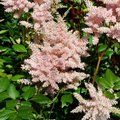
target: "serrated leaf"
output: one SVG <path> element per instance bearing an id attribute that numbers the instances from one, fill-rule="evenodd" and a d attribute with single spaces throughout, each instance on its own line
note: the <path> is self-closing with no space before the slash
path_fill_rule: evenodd
<path id="1" fill-rule="evenodd" d="M 9 116 L 2 116 L 4 117 L 0 117 L 0 120 L 8 120 Z"/>
<path id="2" fill-rule="evenodd" d="M 25 100 L 27 100 L 32 97 L 35 93 L 36 89 L 35 91 L 35 87 L 28 87 L 30 88 L 26 90 L 22 95 Z"/>
<path id="3" fill-rule="evenodd" d="M 106 57 L 107 55 L 110 59 L 111 57 L 114 53 L 115 52 L 111 49 L 108 49 L 106 52 Z"/>
<path id="4" fill-rule="evenodd" d="M 10 98 L 15 99 L 19 97 L 19 92 L 18 92 L 13 84 L 11 84 L 8 89 L 8 94 Z"/>
<path id="5" fill-rule="evenodd" d="M 29 90 L 30 86 L 26 86 L 22 88 L 22 91 L 25 92 L 28 90 Z"/>
<path id="6" fill-rule="evenodd" d="M 116 83 L 117 77 L 110 69 L 107 69 L 105 73 L 105 77 L 106 81 L 110 84 L 111 88 L 112 86 L 113 88 L 115 81 Z"/>
<path id="7" fill-rule="evenodd" d="M 62 108 L 68 105 L 69 103 L 70 105 L 73 101 L 73 98 L 71 94 L 65 94 L 67 95 L 63 95 L 61 98 Z"/>
<path id="8" fill-rule="evenodd" d="M 17 112 L 12 114 L 11 114 L 9 118 L 9 120 L 23 120 L 19 118 L 17 114 Z"/>
<path id="9" fill-rule="evenodd" d="M 16 106 L 18 101 L 16 100 L 9 100 L 7 101 L 6 102 L 6 108 L 12 109 Z"/>
<path id="10" fill-rule="evenodd" d="M 6 91 L 1 93 L 0 94 L 0 102 L 8 98 L 9 97 L 7 92 Z"/>
<path id="11" fill-rule="evenodd" d="M 23 75 L 16 75 L 11 78 L 12 81 L 16 81 L 24 77 Z"/>
<path id="12" fill-rule="evenodd" d="M 25 106 L 30 107 L 32 106 L 30 102 L 26 101 L 22 101 L 24 102 L 21 102 L 21 106 Z"/>
<path id="13" fill-rule="evenodd" d="M 8 87 L 10 83 L 9 79 L 6 77 L 4 78 L 0 78 L 0 92 L 2 92 L 6 90 L 7 90 Z"/>
<path id="14" fill-rule="evenodd" d="M 8 120 L 9 117 L 12 113 L 16 113 L 15 112 L 14 110 L 9 110 L 4 109 L 0 110 L 0 120 Z"/>
<path id="15" fill-rule="evenodd" d="M 104 89 L 110 89 L 111 87 L 111 86 L 107 80 L 106 82 L 106 79 L 101 77 L 97 79 L 97 83 Z"/>
<path id="16" fill-rule="evenodd" d="M 31 99 L 31 100 L 37 103 L 42 104 L 50 104 L 51 101 L 47 96 L 40 94 L 35 96 Z"/>
<path id="17" fill-rule="evenodd" d="M 110 99 L 114 99 L 115 98 L 114 93 L 108 92 L 110 91 L 105 91 L 104 93 L 106 97 Z"/>
<path id="18" fill-rule="evenodd" d="M 116 83 L 115 84 L 113 89 L 116 90 L 120 90 L 120 81 Z"/>
<path id="19" fill-rule="evenodd" d="M 33 116 L 32 111 L 33 111 L 31 107 L 23 106 L 21 106 L 18 111 L 18 116 L 23 119 L 28 119 L 28 120 L 32 118 L 33 118 Z"/>
<path id="20" fill-rule="evenodd" d="M 27 52 L 27 49 L 25 48 L 26 47 L 21 44 L 16 44 L 11 47 L 15 50 L 13 51 L 20 52 Z"/>
<path id="21" fill-rule="evenodd" d="M 10 44 L 10 39 L 7 37 L 4 36 L 0 39 L 5 42 L 9 42 Z"/>
<path id="22" fill-rule="evenodd" d="M 98 52 L 102 52 L 106 50 L 108 46 L 107 45 L 103 45 L 103 44 L 99 46 L 98 51 Z"/>

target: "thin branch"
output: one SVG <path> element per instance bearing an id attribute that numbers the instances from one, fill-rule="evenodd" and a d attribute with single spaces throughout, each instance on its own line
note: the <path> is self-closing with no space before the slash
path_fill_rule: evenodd
<path id="1" fill-rule="evenodd" d="M 56 101 L 60 93 L 60 92 L 64 90 L 64 88 L 60 89 L 62 90 L 59 90 L 56 96 L 52 101 L 51 103 L 52 105 L 50 113 L 49 118 L 50 119 L 52 112 L 52 111 L 54 108 L 55 101 Z"/>
<path id="2" fill-rule="evenodd" d="M 98 58 L 97 66 L 96 67 L 93 78 L 93 85 L 95 81 L 99 70 L 100 64 L 105 53 L 105 52 L 106 51 L 102 52 Z"/>

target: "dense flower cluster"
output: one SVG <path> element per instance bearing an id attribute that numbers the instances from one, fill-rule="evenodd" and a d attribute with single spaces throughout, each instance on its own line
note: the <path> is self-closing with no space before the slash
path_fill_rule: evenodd
<path id="1" fill-rule="evenodd" d="M 33 24 L 28 22 L 29 21 L 20 21 L 20 25 L 24 25 L 27 28 L 34 28 L 35 32 L 37 33 L 36 36 L 34 43 L 30 43 L 29 45 L 32 52 L 32 54 L 29 59 L 26 59 L 22 68 L 29 71 L 29 72 L 32 76 L 32 82 L 39 82 L 39 81 L 43 83 L 43 87 L 49 87 L 53 89 L 58 90 L 59 88 L 58 83 L 63 83 L 68 86 L 66 87 L 68 88 L 72 88 L 76 89 L 79 85 L 80 80 L 82 80 L 88 76 L 88 75 L 82 72 L 78 72 L 74 70 L 77 68 L 78 69 L 84 69 L 85 65 L 81 60 L 81 56 L 88 56 L 86 44 L 87 44 L 86 40 L 84 40 L 80 39 L 77 33 L 78 32 L 68 31 L 67 27 L 62 17 L 58 16 L 58 18 L 57 22 L 55 22 L 53 17 L 51 11 L 60 1 L 61 0 L 34 0 L 34 2 L 29 2 L 26 0 L 3 0 L 2 3 L 4 6 L 7 12 L 14 12 L 14 14 L 18 16 L 19 18 L 23 11 L 24 12 L 28 12 L 31 7 L 34 11 L 30 13 L 33 20 Z M 26 79 L 22 79 L 21 82 L 26 84 L 30 82 L 30 81 Z M 35 42 L 38 41 L 40 42 Z"/>
<path id="2" fill-rule="evenodd" d="M 27 20 L 19 21 L 19 24 L 24 26 L 33 30 L 32 38 L 34 38 L 33 42 L 28 42 L 29 47 L 31 50 L 31 54 L 29 58 L 24 60 L 24 62 L 21 67 L 24 70 L 28 71 L 32 78 L 32 80 L 28 79 L 20 79 L 19 82 L 26 85 L 31 85 L 40 81 L 41 89 L 46 88 L 46 93 L 50 93 L 54 94 L 60 88 L 60 84 L 64 89 L 77 89 L 80 84 L 81 80 L 86 79 L 89 75 L 84 72 L 84 69 L 86 65 L 82 60 L 82 57 L 86 57 L 90 55 L 87 52 L 87 39 L 80 38 L 77 31 L 68 30 L 66 23 L 56 10 L 59 5 L 57 5 L 61 0 L 32 0 L 35 2 L 30 2 L 27 0 L 2 0 L 2 4 L 4 5 L 6 12 L 13 12 L 15 18 L 20 18 L 23 12 L 27 15 L 29 15 Z M 86 24 L 89 27 L 83 30 L 89 34 L 94 34 L 93 44 L 97 44 L 99 42 L 99 38 L 102 33 L 105 33 L 109 37 L 111 37 L 119 42 L 120 42 L 120 0 L 100 0 L 103 4 L 103 6 L 94 6 L 90 0 L 85 0 L 88 10 L 87 16 L 85 18 Z M 100 88 L 97 90 L 90 82 L 89 84 L 85 83 L 85 85 L 89 92 L 90 96 L 90 100 L 85 100 L 80 94 L 74 93 L 75 98 L 79 101 L 79 106 L 70 112 L 75 113 L 82 112 L 86 113 L 82 120 L 107 120 L 110 116 L 111 111 L 112 112 L 120 115 L 120 110 L 112 106 L 117 104 L 116 100 L 111 100 L 105 97 Z M 53 12 L 56 17 L 53 17 Z M 24 12 L 29 12 L 27 14 Z"/>
<path id="3" fill-rule="evenodd" d="M 51 16 L 50 10 L 52 2 L 53 1 L 47 0 L 34 0 L 34 2 L 30 2 L 27 0 L 2 0 L 1 4 L 2 3 L 4 5 L 6 13 L 7 12 L 12 12 L 14 13 L 14 17 L 17 18 L 19 18 L 23 12 L 28 12 L 30 8 L 33 8 L 33 12 L 31 14 L 32 18 L 34 22 L 33 26 L 35 31 L 40 31 L 40 29 L 42 25 L 42 23 L 46 22 L 52 19 L 53 19 L 52 14 Z M 20 24 L 23 25 L 28 28 L 29 27 L 31 27 L 30 23 L 26 21 L 21 21 Z"/>
<path id="4" fill-rule="evenodd" d="M 31 13 L 34 23 L 34 29 L 38 34 L 40 32 L 40 28 L 45 24 L 43 23 L 53 20 L 53 15 L 52 17 L 51 11 L 54 11 L 55 12 L 58 6 L 59 7 L 60 7 L 58 3 L 62 0 L 34 0 L 37 4 L 34 5 L 32 15 Z"/>
<path id="5" fill-rule="evenodd" d="M 31 43 L 29 45 L 32 51 L 32 54 L 29 59 L 25 60 L 25 64 L 22 67 L 23 69 L 28 70 L 30 74 L 31 74 L 33 79 L 32 80 L 33 82 L 37 82 L 40 81 L 44 83 L 43 86 L 43 87 L 47 87 L 49 86 L 53 88 L 54 89 L 58 90 L 59 88 L 57 84 L 60 83 L 64 83 L 68 85 L 68 88 L 77 88 L 79 85 L 80 80 L 81 80 L 87 77 L 88 75 L 84 74 L 86 73 L 78 72 L 74 71 L 75 68 L 84 69 L 85 64 L 81 62 L 80 56 L 86 56 L 88 55 L 86 51 L 87 49 L 86 44 L 87 44 L 86 40 L 79 40 L 79 37 L 78 37 L 76 32 L 68 31 L 65 23 L 61 17 L 60 16 L 57 23 L 54 21 L 50 21 L 45 23 L 42 28 L 43 36 L 43 41 L 41 45 Z"/>
<path id="6" fill-rule="evenodd" d="M 89 34 L 94 34 L 94 37 L 93 44 L 97 44 L 99 42 L 99 38 L 102 33 L 106 33 L 107 36 L 117 40 L 119 43 L 120 39 L 120 27 L 119 23 L 120 19 L 120 0 L 98 0 L 101 1 L 105 4 L 105 7 L 101 6 L 98 7 L 93 5 L 89 0 L 86 0 L 86 4 L 89 12 L 88 11 L 86 18 L 85 16 L 86 25 L 88 25 L 88 28 L 86 28 L 83 30 Z"/>
<path id="7" fill-rule="evenodd" d="M 45 0 L 41 3 L 43 4 L 35 4 L 35 7 L 34 5 L 33 10 L 32 17 L 34 21 L 34 27 L 35 31 L 39 31 L 41 27 L 44 23 L 49 21 L 53 19 L 53 17 L 50 12 L 51 5 L 51 1 L 49 0 Z"/>
<path id="8" fill-rule="evenodd" d="M 44 23 L 49 21 L 54 19 L 53 18 L 53 17 L 51 13 L 51 10 L 55 11 L 57 4 L 61 1 L 59 0 L 34 0 L 34 2 L 30 2 L 27 0 L 2 0 L 1 4 L 3 4 L 5 8 L 5 11 L 8 12 L 12 12 L 14 13 L 14 17 L 17 18 L 19 18 L 23 12 L 28 12 L 31 7 L 34 10 L 32 11 L 34 12 L 30 13 L 33 20 L 33 25 L 27 21 L 20 21 L 20 24 L 28 28 L 29 27 L 33 27 L 36 32 L 39 33 L 41 29 L 40 29 Z"/>
<path id="9" fill-rule="evenodd" d="M 89 92 L 91 99 L 89 100 L 85 100 L 82 96 L 77 93 L 74 93 L 75 98 L 79 101 L 79 106 L 77 107 L 73 110 L 70 112 L 74 113 L 83 112 L 81 111 L 85 112 L 85 116 L 81 119 L 84 120 L 108 120 L 106 119 L 110 118 L 110 113 L 112 112 L 116 113 L 120 113 L 120 110 L 112 106 L 118 103 L 114 100 L 111 100 L 105 97 L 102 92 L 100 88 L 99 87 L 97 92 L 96 90 L 92 84 L 90 83 L 85 85 L 87 86 L 86 87 L 89 91 Z"/>
<path id="10" fill-rule="evenodd" d="M 15 18 L 19 18 L 22 13 L 24 12 L 28 12 L 28 10 L 34 6 L 34 2 L 30 2 L 27 0 L 2 0 L 1 4 L 3 4 L 5 8 L 5 11 L 8 12 L 14 12 L 14 16 Z"/>

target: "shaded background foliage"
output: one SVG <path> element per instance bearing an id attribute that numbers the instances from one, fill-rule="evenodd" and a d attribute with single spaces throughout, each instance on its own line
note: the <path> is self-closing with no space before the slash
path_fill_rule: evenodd
<path id="1" fill-rule="evenodd" d="M 5 13 L 2 5 L 0 5 L 0 20 L 4 19 L 0 23 L 0 110 L 0 120 L 47 120 L 51 119 L 60 120 L 79 120 L 83 117 L 83 113 L 75 114 L 71 114 L 70 111 L 78 105 L 77 101 L 73 97 L 72 93 L 75 92 L 82 94 L 85 98 L 89 98 L 88 93 L 84 86 L 84 81 L 82 82 L 80 87 L 75 91 L 73 90 L 66 90 L 68 91 L 61 90 L 54 96 L 47 95 L 47 96 L 43 95 L 44 91 L 41 91 L 39 86 L 39 84 L 37 88 L 33 85 L 29 86 L 25 85 L 19 83 L 19 79 L 24 78 L 32 78 L 28 73 L 22 71 L 20 67 L 24 60 L 30 56 L 30 50 L 25 42 L 26 38 L 21 34 L 25 32 L 25 28 L 18 25 L 18 21 L 12 17 L 12 14 Z M 87 64 L 86 72 L 93 76 L 99 57 L 103 52 L 106 52 L 101 62 L 98 75 L 97 76 L 97 80 L 95 84 L 97 84 L 101 86 L 103 90 L 107 97 L 112 98 L 116 97 L 120 98 L 120 77 L 119 79 L 120 73 L 120 44 L 116 42 L 114 43 L 103 41 L 107 37 L 104 35 L 100 37 L 101 41 L 96 47 L 92 43 L 92 35 L 89 39 L 89 51 L 90 56 L 83 59 Z M 65 8 L 57 10 L 62 14 L 60 15 L 65 15 L 65 19 L 69 28 L 80 31 L 80 35 L 84 37 L 84 33 L 81 30 L 86 27 L 83 16 L 86 14 L 86 9 L 84 1 L 81 0 L 81 3 L 78 4 L 77 0 L 73 2 L 69 0 L 63 0 L 61 3 L 67 7 Z M 119 120 L 120 116 L 118 115 L 112 115 L 113 120 Z M 108 91 L 113 88 L 114 92 L 112 93 Z M 91 77 L 86 81 L 89 81 L 93 78 Z M 108 83 L 104 82 L 104 81 L 108 80 Z M 120 104 L 117 105 L 120 107 Z"/>

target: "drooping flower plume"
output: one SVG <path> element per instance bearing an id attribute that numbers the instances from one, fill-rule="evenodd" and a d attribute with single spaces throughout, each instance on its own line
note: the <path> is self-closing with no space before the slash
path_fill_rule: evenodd
<path id="1" fill-rule="evenodd" d="M 29 12 L 27 11 L 35 5 L 34 2 L 30 2 L 27 0 L 2 0 L 1 4 L 3 4 L 5 8 L 5 11 L 8 12 L 14 12 L 14 16 L 15 18 L 19 18 L 22 13 L 25 12 Z"/>
<path id="2" fill-rule="evenodd" d="M 40 4 L 35 4 L 35 6 L 33 8 L 32 17 L 34 21 L 34 27 L 35 31 L 39 31 L 44 22 L 47 22 L 53 19 L 53 17 L 50 12 L 51 5 L 51 1 L 49 0 L 42 0 L 44 1 Z"/>
<path id="3" fill-rule="evenodd" d="M 30 14 L 33 21 L 33 24 L 29 23 L 29 21 L 20 21 L 20 25 L 24 25 L 28 28 L 34 28 L 35 32 L 37 33 L 34 42 L 36 43 L 29 43 L 29 46 L 32 52 L 31 57 L 25 60 L 23 66 L 22 64 L 22 69 L 27 70 L 32 77 L 32 82 L 41 82 L 43 87 L 49 87 L 55 90 L 59 90 L 59 84 L 62 83 L 67 86 L 65 87 L 68 88 L 72 88 L 76 89 L 79 85 L 81 80 L 85 79 L 88 75 L 83 72 L 78 72 L 74 69 L 84 70 L 85 65 L 86 64 L 82 62 L 81 57 L 86 56 L 88 56 L 87 49 L 87 40 L 83 39 L 80 39 L 77 32 L 69 31 L 66 25 L 66 24 L 60 15 L 57 15 L 58 19 L 55 21 L 53 16 L 51 10 L 52 10 L 54 6 L 60 2 L 60 0 L 34 0 L 34 2 L 29 2 L 26 0 L 25 1 L 21 0 L 12 0 L 6 1 L 6 0 L 1 3 L 4 5 L 7 12 L 12 12 L 17 13 L 19 18 L 23 11 L 28 12 L 31 7 L 33 11 Z M 25 84 L 29 82 L 25 80 Z M 23 78 L 22 83 L 24 83 L 24 79 Z M 35 42 L 38 41 L 40 42 Z"/>
<path id="4" fill-rule="evenodd" d="M 86 44 L 87 44 L 86 40 L 80 40 L 76 33 L 71 31 L 68 31 L 66 26 L 64 22 L 60 16 L 57 23 L 55 21 L 51 21 L 44 24 L 42 28 L 43 32 L 43 42 L 41 45 L 37 45 L 32 43 L 30 45 L 31 51 L 32 49 L 32 54 L 29 59 L 25 60 L 25 64 L 22 67 L 23 69 L 28 70 L 30 74 L 31 74 L 33 79 L 31 80 L 34 82 L 39 82 L 39 81 L 43 83 L 43 87 L 53 86 L 52 87 L 52 88 L 58 90 L 59 88 L 58 84 L 61 83 L 67 84 L 69 88 L 77 88 L 80 82 L 80 80 L 82 80 L 88 76 L 87 74 L 81 72 L 77 72 L 74 70 L 75 68 L 84 69 L 85 65 L 81 60 L 80 57 L 82 56 L 86 56 L 88 55 L 86 51 L 87 49 Z M 52 29 L 51 27 L 52 24 Z"/>
<path id="5" fill-rule="evenodd" d="M 120 17 L 120 1 L 118 0 L 98 0 L 101 1 L 105 4 L 105 8 L 104 6 L 94 6 L 91 1 L 87 0 L 86 0 L 86 4 L 89 12 L 87 14 L 85 17 L 86 25 L 88 25 L 88 28 L 82 29 L 89 34 L 94 34 L 94 36 L 98 38 L 98 41 L 97 39 L 93 39 L 93 43 L 97 44 L 99 42 L 99 38 L 101 34 L 105 33 L 107 36 L 113 38 L 111 39 L 116 39 L 119 43 L 120 39 L 120 35 L 119 33 L 120 29 L 119 25 Z M 94 40 L 95 40 L 97 41 L 94 42 Z"/>
<path id="6" fill-rule="evenodd" d="M 83 98 L 80 94 L 76 93 L 74 93 L 74 97 L 79 101 L 79 106 L 78 106 L 70 112 L 74 113 L 83 112 L 85 113 L 85 116 L 80 120 L 108 120 L 106 119 L 110 118 L 110 114 L 111 112 L 116 113 L 120 113 L 120 110 L 115 107 L 112 106 L 117 104 L 118 103 L 114 100 L 111 100 L 107 98 L 103 95 L 102 91 L 99 87 L 97 92 L 96 88 L 90 83 L 85 85 L 88 90 L 91 98 L 89 99 L 91 100 L 87 100 Z"/>

